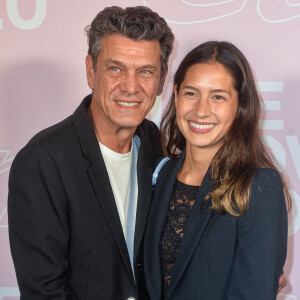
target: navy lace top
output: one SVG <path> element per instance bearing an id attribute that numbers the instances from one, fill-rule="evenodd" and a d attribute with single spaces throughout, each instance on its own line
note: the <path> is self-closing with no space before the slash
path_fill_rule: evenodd
<path id="1" fill-rule="evenodd" d="M 174 266 L 179 249 L 180 243 L 183 236 L 185 227 L 189 216 L 195 202 L 197 194 L 198 194 L 199 186 L 193 186 L 182 183 L 176 179 L 173 189 L 164 225 L 159 244 L 162 278 L 163 296 L 164 298 L 171 281 L 173 266 Z"/>

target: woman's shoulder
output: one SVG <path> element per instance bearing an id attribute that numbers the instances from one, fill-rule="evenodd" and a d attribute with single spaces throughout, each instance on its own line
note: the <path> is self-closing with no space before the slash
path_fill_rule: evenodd
<path id="1" fill-rule="evenodd" d="M 271 168 L 257 168 L 255 172 L 253 177 L 253 181 L 252 188 L 256 186 L 264 187 L 265 186 L 282 186 L 282 182 L 280 173 L 276 170 Z"/>
<path id="2" fill-rule="evenodd" d="M 275 205 L 281 203 L 285 203 L 285 199 L 282 180 L 280 174 L 277 170 L 269 168 L 258 168 L 254 173 L 252 185 L 251 189 L 250 202 L 250 206 L 255 205 L 261 205 L 267 208 L 269 204 Z"/>
<path id="3" fill-rule="evenodd" d="M 269 179 L 278 177 L 281 178 L 280 173 L 275 169 L 264 167 L 261 168 L 257 168 L 254 175 L 254 177 L 263 179 L 261 178 Z"/>

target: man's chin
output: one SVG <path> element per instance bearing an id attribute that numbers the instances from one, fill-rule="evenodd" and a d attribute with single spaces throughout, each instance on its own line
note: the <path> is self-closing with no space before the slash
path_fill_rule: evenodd
<path id="1" fill-rule="evenodd" d="M 129 128 L 136 128 L 141 124 L 144 119 L 144 116 L 143 118 L 139 117 L 129 116 L 131 117 L 125 117 L 123 116 L 116 120 L 116 123 L 118 123 L 120 127 Z"/>
<path id="2" fill-rule="evenodd" d="M 119 130 L 130 130 L 135 131 L 142 121 L 141 119 L 141 122 L 122 122 L 118 124 Z"/>

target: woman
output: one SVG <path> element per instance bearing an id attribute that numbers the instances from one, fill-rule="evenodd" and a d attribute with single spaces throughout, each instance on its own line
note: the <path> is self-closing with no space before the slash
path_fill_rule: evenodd
<path id="1" fill-rule="evenodd" d="M 159 174 L 154 190 L 154 196 L 148 222 L 145 239 L 145 272 L 147 284 L 151 299 L 194 299 L 267 300 L 276 299 L 278 281 L 286 258 L 287 238 L 287 215 L 284 190 L 289 203 L 290 199 L 281 176 L 265 146 L 259 129 L 260 109 L 260 101 L 249 65 L 243 54 L 231 43 L 211 41 L 203 44 L 194 49 L 184 58 L 175 75 L 173 94 L 162 121 L 162 136 L 167 136 L 166 151 L 171 160 L 164 165 Z"/>

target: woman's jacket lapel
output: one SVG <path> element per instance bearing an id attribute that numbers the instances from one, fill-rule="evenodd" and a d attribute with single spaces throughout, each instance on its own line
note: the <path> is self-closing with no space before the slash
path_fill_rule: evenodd
<path id="1" fill-rule="evenodd" d="M 185 269 L 187 268 L 190 261 L 193 257 L 193 255 L 210 221 L 214 211 L 209 208 L 211 203 L 209 200 L 204 206 L 202 210 L 200 207 L 202 201 L 205 197 L 211 190 L 211 186 L 212 180 L 210 175 L 210 171 L 207 171 L 200 188 L 195 202 L 192 210 L 188 219 L 184 230 L 184 234 L 181 242 L 178 255 L 177 255 L 175 264 L 173 268 L 171 282 L 167 292 L 166 299 L 171 299 L 172 295 L 181 279 L 184 274 Z"/>
<path id="2" fill-rule="evenodd" d="M 149 217 L 148 222 L 145 239 L 145 250 L 144 255 L 146 279 L 149 293 L 152 299 L 161 299 L 162 295 L 161 268 L 159 250 L 159 243 L 165 220 L 173 188 L 177 175 L 181 168 L 185 157 L 185 150 L 179 158 L 168 161 L 159 173 L 157 182 L 154 188 L 154 195 Z M 203 211 L 200 210 L 200 205 L 204 197 L 210 192 L 212 179 L 209 170 L 203 180 L 203 188 L 200 189 L 195 203 L 186 225 L 183 238 L 181 243 L 179 252 L 173 269 L 171 282 L 165 299 L 171 299 L 172 295 L 181 279 L 188 264 L 211 218 L 213 211 L 208 208 L 210 201 L 206 204 Z"/>
<path id="3" fill-rule="evenodd" d="M 149 215 L 145 237 L 144 259 L 145 265 L 145 275 L 149 293 L 151 299 L 161 299 L 161 292 L 162 288 L 161 281 L 160 254 L 159 256 L 159 242 L 169 204 L 170 199 L 177 174 L 181 167 L 185 155 L 182 154 L 178 159 L 174 159 L 167 162 L 160 171 L 156 184 L 153 188 L 154 189 L 154 193 Z"/>

